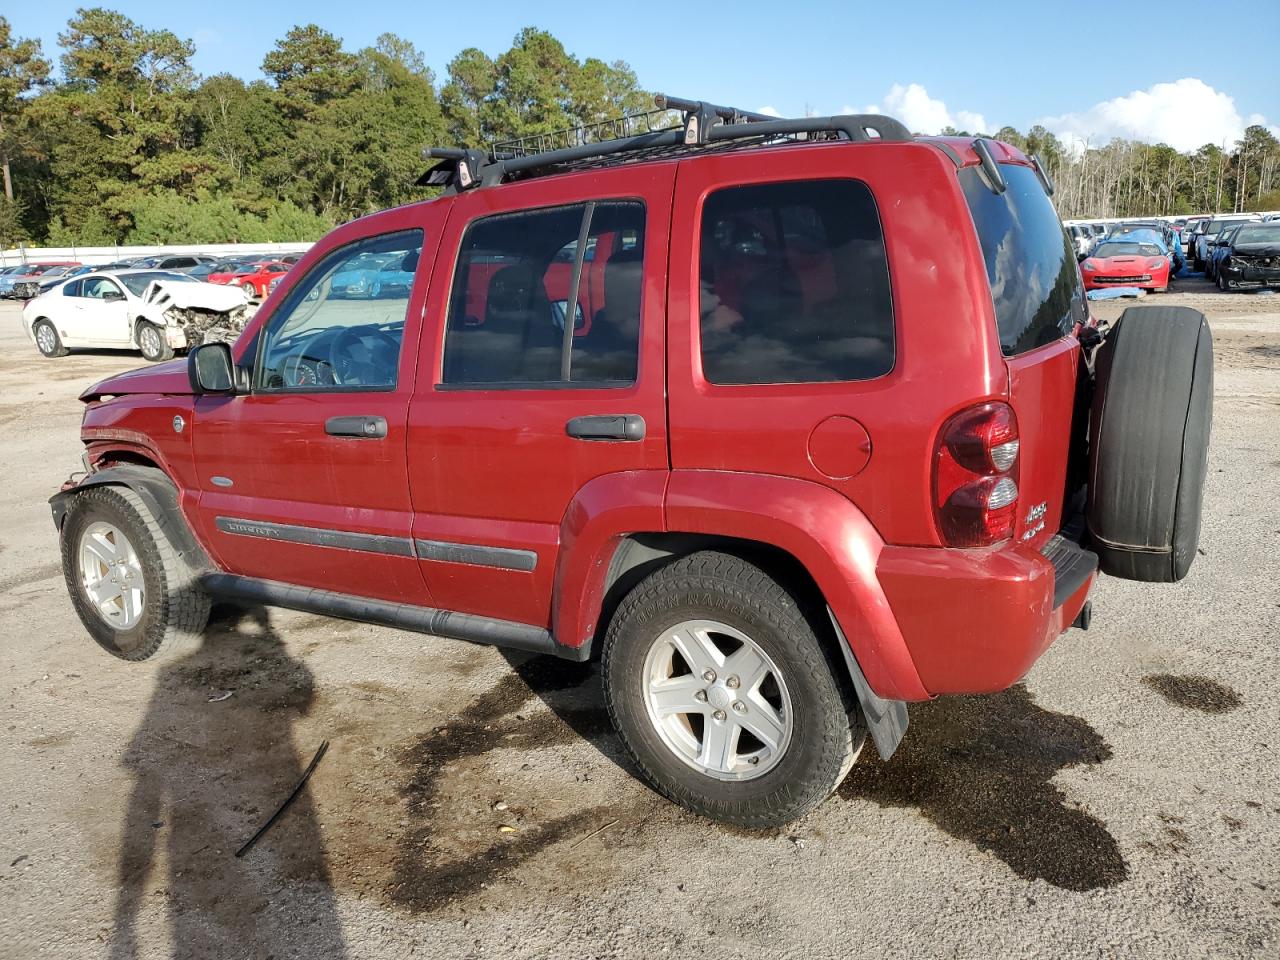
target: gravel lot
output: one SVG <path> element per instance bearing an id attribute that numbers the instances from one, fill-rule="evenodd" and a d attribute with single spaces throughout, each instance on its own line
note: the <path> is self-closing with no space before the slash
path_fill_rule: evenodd
<path id="1" fill-rule="evenodd" d="M 592 669 L 286 611 L 220 609 L 202 650 L 175 665 L 127 665 L 100 653 L 80 627 L 64 591 L 46 499 L 78 464 L 79 389 L 102 376 L 142 364 L 138 355 L 100 352 L 44 361 L 21 332 L 17 306 L 0 305 L 0 672 L 0 802 L 0 957 L 531 957 L 932 956 L 1280 957 L 1280 711 L 1277 707 L 1280 622 L 1280 296 L 1223 295 L 1197 280 L 1149 302 L 1191 304 L 1211 317 L 1217 350 L 1216 410 L 1202 555 L 1183 584 L 1151 587 L 1107 579 L 1095 594 L 1093 629 L 1065 634 L 1019 686 L 995 697 L 950 699 L 914 707 L 905 747 L 886 765 L 867 752 L 833 800 L 787 831 L 757 834 L 725 829 L 684 814 L 636 782 L 607 723 Z M 301 800 L 245 858 L 232 855 L 285 796 L 323 740 L 332 744 Z M 1097 313 L 1117 317 L 1124 304 L 1098 303 Z"/>

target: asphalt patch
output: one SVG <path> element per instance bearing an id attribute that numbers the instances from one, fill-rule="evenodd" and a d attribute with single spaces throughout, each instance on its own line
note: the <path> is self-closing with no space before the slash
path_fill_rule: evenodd
<path id="1" fill-rule="evenodd" d="M 857 763 L 837 792 L 846 800 L 869 800 L 886 807 L 913 807 L 943 831 L 997 857 L 1019 876 L 1029 880 L 1041 879 L 1059 888 L 1080 891 L 1112 886 L 1126 879 L 1129 871 L 1116 841 L 1102 820 L 1073 804 L 1051 781 L 1058 771 L 1082 764 L 1099 764 L 1112 758 L 1110 746 L 1084 719 L 1039 708 L 1023 685 L 990 696 L 950 697 L 912 706 L 909 731 L 894 757 L 888 763 L 877 758 Z"/>
<path id="2" fill-rule="evenodd" d="M 1243 699 L 1232 688 L 1202 676 L 1166 674 L 1154 674 L 1141 678 L 1144 684 L 1154 690 L 1171 703 L 1181 707 L 1212 714 L 1220 714 L 1230 712 L 1241 705 Z"/>

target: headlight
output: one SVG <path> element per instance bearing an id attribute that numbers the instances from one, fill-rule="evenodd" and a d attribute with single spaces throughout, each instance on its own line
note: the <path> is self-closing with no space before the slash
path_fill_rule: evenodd
<path id="1" fill-rule="evenodd" d="M 1097 266 L 1094 262 L 1090 260 L 1085 260 L 1081 269 L 1092 272 L 1097 270 Z"/>

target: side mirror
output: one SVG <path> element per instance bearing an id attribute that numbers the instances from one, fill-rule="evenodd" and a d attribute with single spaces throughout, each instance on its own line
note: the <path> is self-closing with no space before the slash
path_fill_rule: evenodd
<path id="1" fill-rule="evenodd" d="M 119 302 L 125 299 L 124 294 L 118 291 L 107 291 L 102 298 L 105 302 Z"/>
<path id="2" fill-rule="evenodd" d="M 230 345 L 224 342 L 212 342 L 197 346 L 188 352 L 188 374 L 190 385 L 196 394 L 221 393 L 229 394 L 235 392 L 235 371 Z"/>

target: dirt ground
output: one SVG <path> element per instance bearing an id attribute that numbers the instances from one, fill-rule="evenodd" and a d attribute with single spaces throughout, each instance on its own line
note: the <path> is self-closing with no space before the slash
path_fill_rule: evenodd
<path id="1" fill-rule="evenodd" d="M 1063 635 L 1021 684 L 1002 694 L 913 705 L 906 743 L 887 765 L 867 752 L 833 799 L 790 830 L 753 834 L 709 824 L 661 800 L 636 780 L 607 722 L 594 669 L 289 611 L 219 608 L 202 649 L 179 663 L 128 665 L 99 652 L 76 619 L 64 589 L 46 499 L 78 464 L 79 389 L 102 376 L 142 364 L 136 355 L 101 352 L 45 361 L 20 331 L 17 307 L 0 306 L 0 696 L 0 957 L 366 958 L 585 957 L 1269 957 L 1280 957 L 1280 626 L 1280 296 L 1225 295 L 1196 280 L 1147 302 L 1191 304 L 1211 317 L 1217 358 L 1215 421 L 1201 556 L 1183 584 L 1156 587 L 1105 579 L 1095 594 L 1093 629 Z M 272 812 L 326 739 L 330 746 L 301 800 L 244 858 L 235 851 Z M 1114 318 L 1126 304 L 1096 303 L 1096 313 Z"/>

